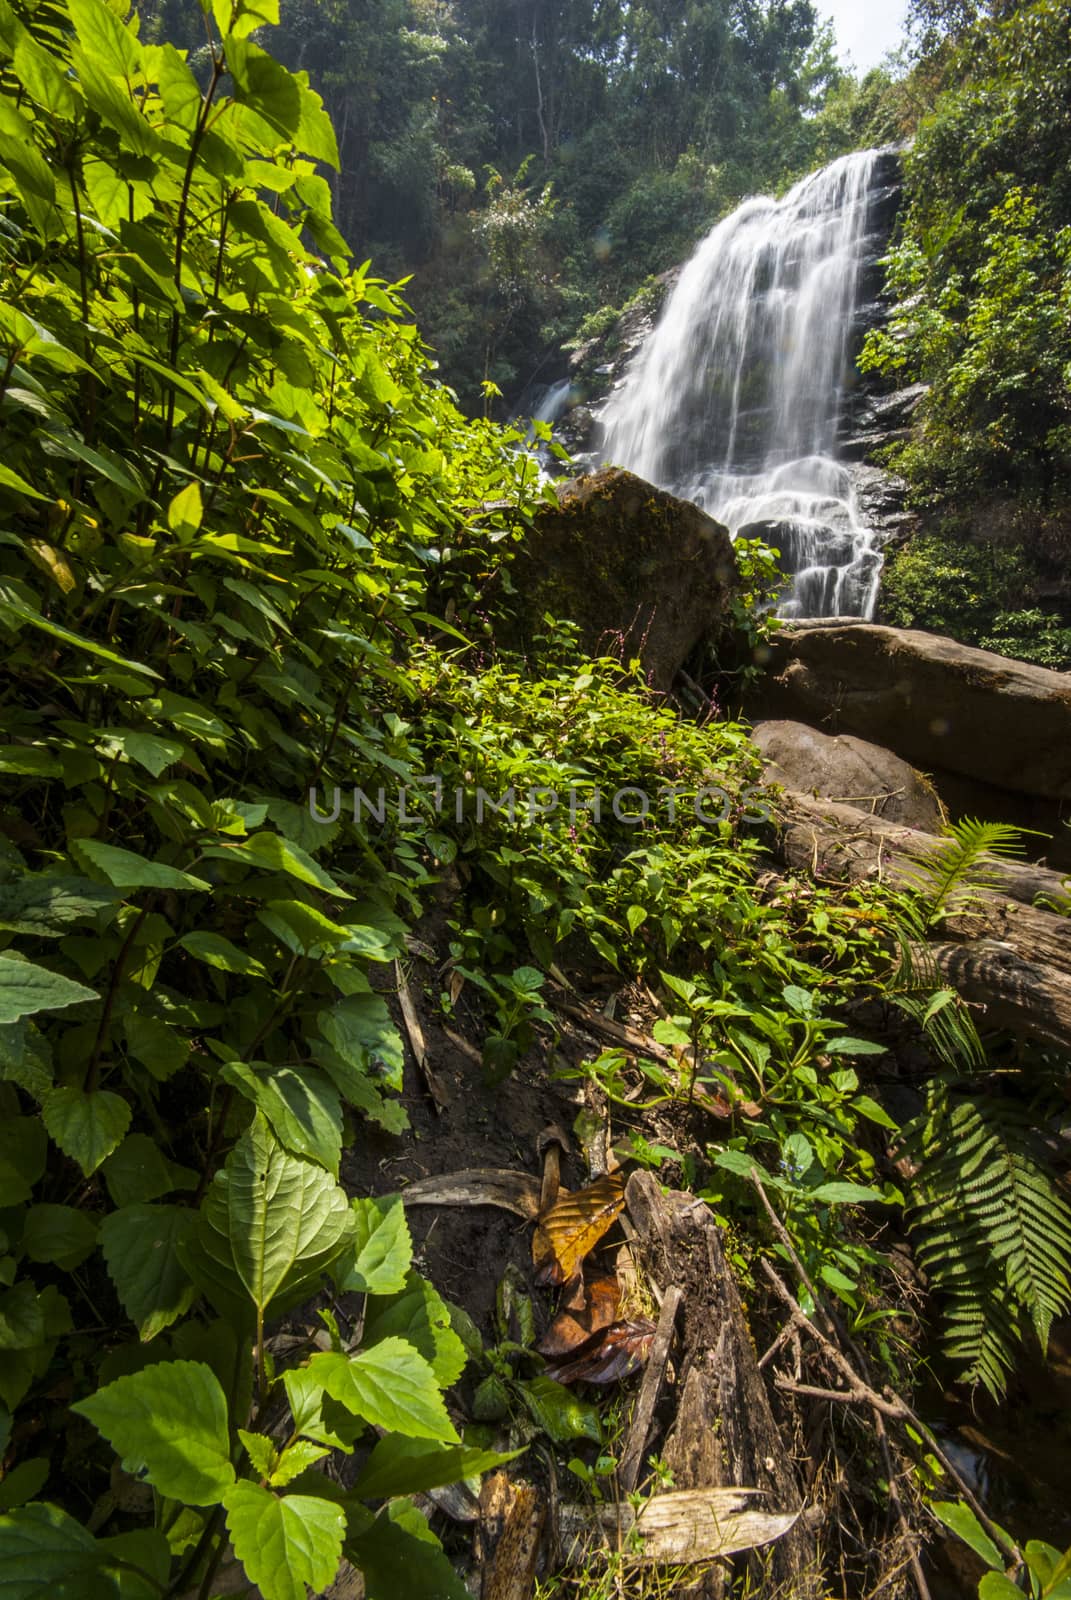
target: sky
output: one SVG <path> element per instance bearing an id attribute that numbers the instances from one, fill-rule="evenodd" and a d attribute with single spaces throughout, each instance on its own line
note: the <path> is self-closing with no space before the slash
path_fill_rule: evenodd
<path id="1" fill-rule="evenodd" d="M 816 8 L 820 15 L 832 17 L 841 59 L 850 58 L 855 67 L 863 72 L 878 64 L 887 51 L 901 44 L 903 24 L 907 8 L 906 0 L 820 0 Z"/>

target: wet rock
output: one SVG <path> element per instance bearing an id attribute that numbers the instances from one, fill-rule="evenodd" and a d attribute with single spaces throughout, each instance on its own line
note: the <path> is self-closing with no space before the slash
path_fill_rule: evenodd
<path id="1" fill-rule="evenodd" d="M 751 734 L 767 765 L 767 778 L 794 790 L 850 805 L 892 822 L 931 833 L 940 831 L 943 820 L 942 806 L 931 783 L 906 762 L 887 749 L 850 735 L 828 735 L 797 721 L 773 720 L 760 723 Z"/>
<path id="2" fill-rule="evenodd" d="M 830 733 L 850 733 L 886 747 L 928 772 L 945 771 L 1019 794 L 1071 801 L 1071 676 L 1012 660 L 935 635 L 838 618 L 817 622 L 788 623 L 772 640 L 770 662 L 749 709 L 753 716 L 800 720 Z"/>
<path id="3" fill-rule="evenodd" d="M 507 642 L 525 650 L 542 627 L 545 612 L 577 622 L 585 648 L 594 653 L 641 659 L 654 688 L 668 690 L 677 672 L 698 645 L 715 642 L 730 631 L 730 607 L 741 585 L 727 530 L 700 510 L 624 470 L 609 468 L 561 487 L 557 504 L 539 509 L 528 537 L 509 570 L 515 592 L 516 635 Z"/>

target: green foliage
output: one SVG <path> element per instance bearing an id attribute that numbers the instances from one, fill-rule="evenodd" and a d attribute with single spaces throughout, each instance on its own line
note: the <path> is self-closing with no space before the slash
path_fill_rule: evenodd
<path id="1" fill-rule="evenodd" d="M 924 1113 L 904 1130 L 905 1149 L 920 1165 L 912 1184 L 910 1217 L 918 1242 L 918 1258 L 943 1300 L 945 1353 L 961 1368 L 965 1382 L 980 1383 L 998 1398 L 1003 1392 L 1025 1321 L 1031 1324 L 1044 1351 L 1052 1321 L 1071 1305 L 1071 1212 L 1039 1160 L 1029 1120 L 1006 1100 L 976 1095 L 958 1096 L 944 1080 L 931 1084 Z"/>
<path id="2" fill-rule="evenodd" d="M 400 1128 L 401 1041 L 368 973 L 396 957 L 428 873 L 403 824 L 372 845 L 352 815 L 321 824 L 305 808 L 309 788 L 422 769 L 404 714 L 417 695 L 406 659 L 432 629 L 430 574 L 444 590 L 452 540 L 477 568 L 513 524 L 492 511 L 467 530 L 470 508 L 508 500 L 512 519 L 535 497 L 534 468 L 489 424 L 466 424 L 428 367 L 396 289 L 349 266 L 320 164 L 338 157 L 320 98 L 251 39 L 274 8 L 214 0 L 199 60 L 144 39 L 103 0 L 72 0 L 62 7 L 19 5 L 0 14 L 1 396 L 4 430 L 0 602 L 6 668 L 0 818 L 1 1406 L 33 1405 L 54 1364 L 73 1377 L 75 1410 L 103 1436 L 89 1467 L 105 1481 L 115 1454 L 156 1490 L 153 1528 L 99 1539 L 51 1504 L 18 1505 L 49 1486 L 28 1461 L 5 1479 L 0 1562 L 31 1593 L 132 1594 L 131 1561 L 154 1593 L 211 1583 L 229 1535 L 250 1579 L 280 1598 L 330 1583 L 344 1549 L 356 1563 L 406 1560 L 432 1587 L 446 1564 L 425 1527 L 354 1498 L 344 1505 L 316 1461 L 371 1428 L 452 1448 L 457 1435 L 441 1397 L 464 1365 L 433 1292 L 417 1280 L 400 1205 L 350 1202 L 336 1181 L 341 1145 L 360 1115 Z M 282 1373 L 270 1357 L 266 1324 L 331 1278 L 369 1296 L 365 1332 Z M 76 1291 L 94 1307 L 103 1339 L 75 1334 L 68 1296 Z"/>
<path id="3" fill-rule="evenodd" d="M 888 558 L 882 577 L 881 616 L 894 626 L 923 628 L 1011 657 L 1059 670 L 1071 666 L 1071 629 L 1062 626 L 1058 617 L 1032 606 L 1030 596 L 1040 577 L 1035 564 L 1022 547 L 975 544 L 938 534 L 926 534 Z"/>
<path id="4" fill-rule="evenodd" d="M 988 1533 L 969 1506 L 961 1502 L 933 1502 L 930 1507 L 935 1516 L 973 1551 L 989 1569 L 978 1584 L 978 1600 L 1014 1600 L 1025 1593 L 1037 1600 L 1071 1600 L 1071 1549 L 1062 1554 L 1044 1541 L 1032 1540 L 1020 1552 L 1002 1528 L 987 1518 Z M 1014 1583 L 1007 1573 L 1009 1566 L 1017 1570 L 1018 1581 Z M 990 1531 L 999 1542 L 999 1547 L 990 1536 Z"/>
<path id="5" fill-rule="evenodd" d="M 889 285 L 899 302 L 887 327 L 871 334 L 861 363 L 890 375 L 922 378 L 930 384 L 915 437 L 897 458 L 921 496 L 938 501 L 998 489 L 1025 491 L 1045 503 L 1056 494 L 1071 455 L 1071 201 L 1066 164 L 1071 51 L 1066 8 L 1049 0 L 1034 3 L 1009 9 L 1006 20 L 982 20 L 966 31 L 946 67 L 948 86 L 922 124 L 905 164 L 909 200 L 900 242 L 889 257 Z"/>

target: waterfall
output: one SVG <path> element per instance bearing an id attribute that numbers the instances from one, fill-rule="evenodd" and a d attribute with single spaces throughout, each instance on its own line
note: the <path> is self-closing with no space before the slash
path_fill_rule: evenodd
<path id="1" fill-rule="evenodd" d="M 788 583 L 779 608 L 784 616 L 873 615 L 881 558 L 874 535 L 859 518 L 849 468 L 836 459 L 838 419 L 851 369 L 860 275 L 866 255 L 875 166 L 882 152 L 868 151 L 844 156 L 800 182 L 781 199 L 751 198 L 712 229 L 687 263 L 655 327 L 603 411 L 600 456 L 698 504 L 736 535 L 760 536 L 780 550 Z"/>

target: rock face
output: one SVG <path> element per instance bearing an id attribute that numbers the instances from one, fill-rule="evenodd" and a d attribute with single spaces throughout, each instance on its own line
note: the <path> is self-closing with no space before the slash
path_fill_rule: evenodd
<path id="1" fill-rule="evenodd" d="M 773 640 L 768 670 L 749 709 L 752 715 L 798 719 L 833 733 L 851 733 L 890 748 L 930 773 L 946 771 L 1016 794 L 1071 801 L 1071 676 L 1014 661 L 931 634 L 839 619 L 786 625 Z"/>
<path id="2" fill-rule="evenodd" d="M 932 784 L 892 752 L 851 735 L 829 735 L 797 722 L 771 720 L 758 725 L 751 736 L 767 763 L 767 777 L 793 790 L 823 797 L 864 810 L 887 821 L 931 833 L 939 832 L 943 821 L 942 808 Z"/>
<path id="3" fill-rule="evenodd" d="M 537 512 L 531 532 L 509 571 L 515 590 L 519 647 L 526 649 L 547 611 L 578 623 L 584 647 L 593 653 L 641 658 L 653 687 L 666 690 L 694 648 L 729 632 L 731 601 L 741 586 L 728 532 L 691 503 L 683 502 L 626 471 L 610 468 L 562 486 L 557 503 Z"/>

